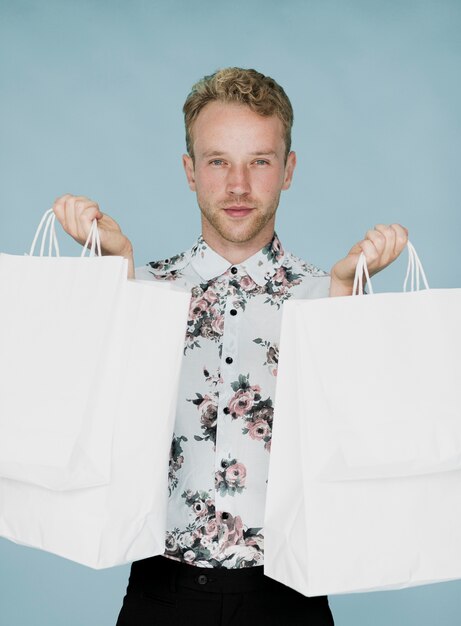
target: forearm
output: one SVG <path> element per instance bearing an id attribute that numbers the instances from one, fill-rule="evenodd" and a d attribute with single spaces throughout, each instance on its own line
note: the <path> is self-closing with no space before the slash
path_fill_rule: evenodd
<path id="1" fill-rule="evenodd" d="M 345 296 L 351 296 L 353 289 L 353 284 L 341 282 L 333 278 L 331 278 L 329 295 L 330 297 Z"/>
<path id="2" fill-rule="evenodd" d="M 134 258 L 132 254 L 131 257 L 128 258 L 128 271 L 127 278 L 130 279 L 134 279 L 135 277 Z"/>
<path id="3" fill-rule="evenodd" d="M 128 265 L 127 278 L 130 279 L 135 279 L 135 270 L 133 249 L 130 241 L 126 246 L 117 256 L 123 256 L 128 261 Z M 103 248 L 102 251 L 103 256 L 107 256 L 114 255 L 114 252 L 109 252 Z"/>
<path id="4" fill-rule="evenodd" d="M 128 267 L 127 278 L 130 279 L 134 279 L 135 277 L 134 255 L 132 245 L 131 247 L 131 243 L 127 248 L 122 254 L 122 256 L 128 260 Z"/>

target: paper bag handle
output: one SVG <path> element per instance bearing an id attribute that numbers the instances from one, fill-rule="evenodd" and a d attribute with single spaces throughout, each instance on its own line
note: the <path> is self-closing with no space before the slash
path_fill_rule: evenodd
<path id="1" fill-rule="evenodd" d="M 55 227 L 56 216 L 53 209 L 49 209 L 44 214 L 37 229 L 30 249 L 29 256 L 33 256 L 40 234 L 42 234 L 39 256 L 44 256 L 45 248 L 48 240 L 48 256 L 53 256 L 53 252 L 58 258 L 60 255 L 59 247 Z M 97 255 L 102 257 L 99 231 L 97 225 L 97 220 L 94 219 L 89 234 L 82 250 L 81 257 L 84 257 L 89 250 L 89 257 Z"/>
<path id="2" fill-rule="evenodd" d="M 421 262 L 413 245 L 408 240 L 407 247 L 409 256 L 408 261 L 407 270 L 403 286 L 403 291 L 406 292 L 407 290 L 408 279 L 410 278 L 410 291 L 419 291 L 421 278 L 426 289 L 430 288 Z M 365 276 L 370 294 L 374 294 L 368 270 L 365 254 L 362 252 L 359 257 L 356 268 L 353 287 L 353 291 L 352 295 L 363 295 L 363 276 Z"/>

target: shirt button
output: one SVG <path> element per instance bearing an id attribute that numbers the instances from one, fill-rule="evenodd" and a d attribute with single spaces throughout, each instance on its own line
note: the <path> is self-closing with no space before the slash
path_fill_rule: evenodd
<path id="1" fill-rule="evenodd" d="M 207 576 L 205 575 L 200 575 L 197 580 L 200 585 L 204 585 L 207 584 L 208 580 Z"/>
<path id="2" fill-rule="evenodd" d="M 231 309 L 230 312 L 231 315 L 233 316 L 237 315 L 237 310 L 235 309 Z"/>
<path id="3" fill-rule="evenodd" d="M 226 361 L 227 364 L 231 364 L 233 361 L 232 357 L 226 357 L 225 361 Z"/>
<path id="4" fill-rule="evenodd" d="M 233 266 L 232 268 L 231 266 L 231 273 L 235 275 L 238 271 L 237 267 Z"/>
<path id="5" fill-rule="evenodd" d="M 226 415 L 230 413 L 230 411 L 229 407 L 225 406 L 223 410 L 224 414 L 226 414 Z"/>

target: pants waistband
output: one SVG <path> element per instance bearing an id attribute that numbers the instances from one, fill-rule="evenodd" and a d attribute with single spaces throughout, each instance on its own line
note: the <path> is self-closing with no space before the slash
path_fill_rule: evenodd
<path id="1" fill-rule="evenodd" d="M 238 569 L 214 568 L 207 568 L 191 565 L 162 556 L 157 556 L 137 561 L 132 564 L 129 585 L 129 589 L 140 591 L 146 591 L 161 582 L 168 585 L 171 589 L 180 586 L 213 593 L 237 593 L 267 588 L 267 586 L 276 583 L 264 575 L 262 566 L 256 566 Z"/>

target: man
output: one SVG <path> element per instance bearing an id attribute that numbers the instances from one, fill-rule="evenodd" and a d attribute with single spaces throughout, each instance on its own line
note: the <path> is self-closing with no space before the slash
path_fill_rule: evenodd
<path id="1" fill-rule="evenodd" d="M 184 105 L 187 151 L 182 160 L 190 189 L 196 193 L 201 213 L 202 234 L 190 250 L 136 271 L 137 277 L 172 281 L 192 292 L 169 473 L 170 495 L 165 555 L 134 563 L 118 626 L 199 624 L 203 626 L 258 624 L 288 626 L 307 624 L 317 626 L 334 624 L 326 597 L 307 598 L 263 575 L 264 538 L 263 517 L 271 439 L 282 305 L 285 299 L 351 295 L 356 264 L 361 251 L 365 253 L 371 275 L 381 270 L 397 257 L 407 243 L 407 230 L 399 225 L 376 225 L 328 274 L 286 252 L 273 228 L 281 191 L 290 187 L 297 158 L 291 147 L 292 106 L 284 91 L 274 80 L 253 70 L 227 67 L 195 84 Z M 89 198 L 66 195 L 56 200 L 54 211 L 68 233 L 82 243 L 87 237 L 92 219 L 98 219 L 104 253 L 122 255 L 130 260 L 130 277 L 134 276 L 133 248 L 116 223 Z"/>

